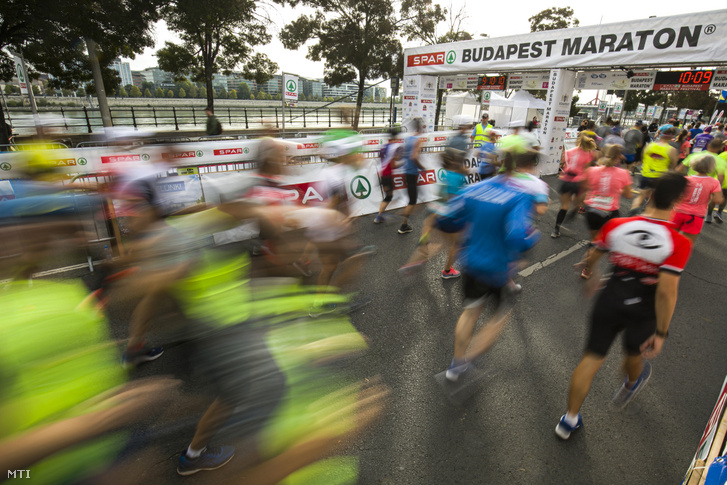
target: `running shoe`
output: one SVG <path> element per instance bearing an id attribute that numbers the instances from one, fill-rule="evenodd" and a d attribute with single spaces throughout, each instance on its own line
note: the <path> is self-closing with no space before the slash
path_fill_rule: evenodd
<path id="1" fill-rule="evenodd" d="M 707 223 L 711 224 L 713 221 L 713 217 L 711 211 L 706 217 L 704 221 L 706 223 Z"/>
<path id="2" fill-rule="evenodd" d="M 716 222 L 721 224 L 721 223 L 725 222 L 723 220 L 722 213 L 718 212 L 717 212 L 713 214 L 713 217 Z"/>
<path id="3" fill-rule="evenodd" d="M 583 268 L 580 277 L 587 280 L 588 279 L 591 277 L 591 271 L 587 268 Z"/>
<path id="4" fill-rule="evenodd" d="M 293 267 L 300 272 L 303 276 L 307 277 L 311 277 L 312 273 L 309 268 L 311 262 L 310 260 L 306 262 L 297 261 L 293 263 L 292 264 Z"/>
<path id="5" fill-rule="evenodd" d="M 565 419 L 567 416 L 563 415 L 555 429 L 555 432 L 560 439 L 566 440 L 570 437 L 571 433 L 579 428 L 583 426 L 583 421 L 581 416 L 579 413 L 577 423 L 573 426 L 567 423 Z"/>
<path id="6" fill-rule="evenodd" d="M 585 214 L 586 210 L 585 211 L 585 207 L 581 206 L 578 210 L 578 214 Z"/>
<path id="7" fill-rule="evenodd" d="M 408 233 L 413 231 L 413 229 L 410 225 L 406 224 L 402 224 L 398 230 L 399 235 L 400 234 L 403 234 Z"/>
<path id="8" fill-rule="evenodd" d="M 127 349 L 122 356 L 122 366 L 127 369 L 133 368 L 143 363 L 158 359 L 164 353 L 164 349 L 161 347 L 156 347 L 158 348 L 144 349 L 140 351 L 131 351 Z"/>
<path id="9" fill-rule="evenodd" d="M 630 388 L 627 387 L 628 382 L 628 378 L 625 379 L 622 385 L 615 394 L 612 401 L 615 406 L 622 409 L 628 405 L 644 387 L 650 378 L 652 370 L 651 365 L 648 361 L 644 361 L 644 366 L 641 374 L 634 385 Z"/>
<path id="10" fill-rule="evenodd" d="M 446 379 L 452 382 L 456 382 L 462 374 L 466 372 L 469 368 L 469 363 L 466 362 L 462 363 L 458 363 L 453 359 L 450 365 L 445 374 Z"/>
<path id="11" fill-rule="evenodd" d="M 506 289 L 511 295 L 515 295 L 520 293 L 522 290 L 522 285 L 514 283 L 511 279 L 506 285 Z"/>
<path id="12" fill-rule="evenodd" d="M 377 215 L 374 220 L 373 222 L 376 224 L 378 224 L 386 222 L 386 220 L 383 216 L 379 215 Z"/>
<path id="13" fill-rule="evenodd" d="M 551 238 L 556 238 L 560 237 L 560 230 L 559 228 L 555 228 L 551 234 Z"/>
<path id="14" fill-rule="evenodd" d="M 410 278 L 419 273 L 424 269 L 426 261 L 416 262 L 407 264 L 399 268 L 398 272 L 400 276 L 404 279 Z"/>
<path id="15" fill-rule="evenodd" d="M 200 471 L 213 470 L 220 468 L 229 462 L 234 456 L 235 448 L 231 446 L 218 446 L 216 447 L 210 447 L 205 449 L 200 456 L 194 459 L 188 458 L 185 453 L 182 453 L 177 470 L 178 475 L 186 476 L 194 474 Z"/>
<path id="16" fill-rule="evenodd" d="M 333 313 L 333 312 L 337 311 L 338 307 L 335 303 L 327 303 L 322 305 L 314 305 L 310 310 L 308 315 L 312 318 L 316 318 L 321 316 L 325 314 Z"/>
<path id="17" fill-rule="evenodd" d="M 445 279 L 451 279 L 456 278 L 461 276 L 461 273 L 453 268 L 450 268 L 450 269 L 442 271 L 442 278 Z"/>

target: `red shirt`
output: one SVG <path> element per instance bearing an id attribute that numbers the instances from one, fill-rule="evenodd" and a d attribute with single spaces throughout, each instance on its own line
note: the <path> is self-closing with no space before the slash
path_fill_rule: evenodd
<path id="1" fill-rule="evenodd" d="M 688 185 L 685 190 L 684 195 L 674 209 L 676 212 L 680 212 L 701 217 L 705 216 L 712 193 L 721 192 L 721 186 L 718 180 L 710 176 L 696 176 L 687 176 Z"/>
<path id="2" fill-rule="evenodd" d="M 597 249 L 610 252 L 610 260 L 616 267 L 651 276 L 657 276 L 660 271 L 667 271 L 678 274 L 682 272 L 686 265 L 691 253 L 692 244 L 686 237 L 675 230 L 670 222 L 641 216 L 612 219 L 606 223 L 593 241 Z M 642 282 L 646 284 L 656 284 L 656 278 Z"/>
<path id="3" fill-rule="evenodd" d="M 632 184 L 632 178 L 628 171 L 617 167 L 610 167 L 603 166 L 588 168 L 585 173 L 585 177 L 588 185 L 588 192 L 585 200 L 585 204 L 596 209 L 609 212 L 615 211 L 619 208 L 621 192 L 626 187 Z"/>
<path id="4" fill-rule="evenodd" d="M 585 170 L 594 158 L 594 152 L 588 152 L 579 147 L 576 147 L 565 152 L 565 162 L 560 179 L 567 182 L 579 182 L 583 179 Z"/>

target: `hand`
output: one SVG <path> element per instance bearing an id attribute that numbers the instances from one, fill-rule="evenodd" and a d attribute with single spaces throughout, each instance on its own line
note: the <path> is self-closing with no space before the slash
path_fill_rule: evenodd
<path id="1" fill-rule="evenodd" d="M 664 338 L 654 334 L 641 345 L 640 349 L 644 358 L 649 359 L 653 358 L 659 355 L 662 349 L 664 342 Z"/>

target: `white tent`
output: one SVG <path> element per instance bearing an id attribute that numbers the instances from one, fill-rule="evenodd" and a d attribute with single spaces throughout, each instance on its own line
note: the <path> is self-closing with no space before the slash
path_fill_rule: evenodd
<path id="1" fill-rule="evenodd" d="M 542 120 L 542 113 L 547 105 L 547 101 L 536 98 L 525 90 L 517 91 L 508 98 L 492 93 L 489 111 L 490 119 L 495 119 L 497 127 L 501 127 L 524 126 L 535 117 Z"/>
<path id="2" fill-rule="evenodd" d="M 471 118 L 473 123 L 477 121 L 479 117 L 480 104 L 478 99 L 474 94 L 467 92 L 457 92 L 446 94 L 446 108 L 444 117 L 440 122 L 441 125 L 448 126 L 452 126 L 454 120 L 456 116 L 465 116 Z"/>

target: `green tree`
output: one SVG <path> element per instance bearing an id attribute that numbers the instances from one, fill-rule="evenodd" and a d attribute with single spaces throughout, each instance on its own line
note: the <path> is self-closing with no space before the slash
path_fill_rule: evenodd
<path id="1" fill-rule="evenodd" d="M 41 95 L 41 91 L 39 86 L 34 84 L 33 83 L 31 90 L 32 88 L 33 93 L 35 96 L 39 96 Z"/>
<path id="2" fill-rule="evenodd" d="M 55 96 L 57 95 L 57 91 L 55 87 L 53 87 L 49 84 L 45 86 L 45 95 L 48 96 Z M 85 92 L 84 95 L 85 97 Z"/>
<path id="3" fill-rule="evenodd" d="M 177 96 L 180 98 L 185 98 L 187 95 L 186 90 L 185 92 L 184 88 L 180 87 Z"/>
<path id="4" fill-rule="evenodd" d="M 256 96 L 252 93 L 251 92 L 250 97 L 249 99 L 251 100 L 255 100 L 256 98 Z"/>
<path id="5" fill-rule="evenodd" d="M 149 88 L 145 88 L 143 93 L 143 97 L 146 98 L 151 98 L 152 96 L 152 94 Z"/>
<path id="6" fill-rule="evenodd" d="M 10 95 L 15 94 L 20 92 L 20 90 L 18 86 L 11 84 L 5 84 L 4 90 L 5 94 Z"/>
<path id="7" fill-rule="evenodd" d="M 217 91 L 216 96 L 219 99 L 227 99 L 228 96 L 227 93 L 226 89 L 224 87 Z"/>
<path id="8" fill-rule="evenodd" d="M 161 87 L 157 87 L 154 92 L 154 97 L 159 98 L 163 98 L 164 96 L 164 92 L 162 88 Z"/>
<path id="9" fill-rule="evenodd" d="M 147 89 L 151 92 L 153 92 L 155 88 L 154 85 L 154 83 L 146 81 L 142 81 L 142 83 L 141 90 L 144 91 Z"/>
<path id="10" fill-rule="evenodd" d="M 577 115 L 580 110 L 577 106 L 577 104 L 580 99 L 581 98 L 577 95 L 573 95 L 570 108 L 570 112 L 569 116 L 572 117 L 577 116 Z"/>
<path id="11" fill-rule="evenodd" d="M 282 96 L 281 93 L 277 93 L 274 98 L 274 99 L 279 101 L 282 100 Z M 270 96 L 269 93 L 268 96 Z"/>
<path id="12" fill-rule="evenodd" d="M 358 125 L 366 80 L 388 76 L 398 71 L 397 60 L 402 49 L 397 35 L 413 24 L 422 23 L 425 30 L 432 29 L 442 18 L 443 13 L 440 6 L 432 7 L 432 0 L 403 0 L 399 13 L 395 12 L 393 3 L 388 0 L 289 0 L 293 7 L 299 3 L 315 9 L 315 13 L 310 15 L 305 14 L 285 26 L 280 33 L 280 38 L 285 48 L 295 50 L 308 43 L 308 58 L 315 61 L 325 60 L 325 82 L 332 86 L 354 81 L 358 86 L 353 124 L 355 129 Z"/>
<path id="13" fill-rule="evenodd" d="M 211 108 L 214 104 L 214 90 L 212 84 L 213 75 L 218 72 L 228 74 L 234 69 L 241 69 L 246 78 L 264 82 L 271 78 L 278 67 L 266 55 L 252 52 L 255 47 L 270 42 L 270 36 L 267 32 L 268 20 L 260 2 L 252 0 L 212 0 L 205 2 L 194 0 L 172 0 L 164 12 L 165 19 L 170 30 L 177 32 L 182 42 L 178 45 L 167 41 L 164 47 L 156 52 L 160 68 L 179 75 L 191 72 L 192 80 L 206 83 L 207 103 Z"/>
<path id="14" fill-rule="evenodd" d="M 536 32 L 570 28 L 579 26 L 579 20 L 574 17 L 574 10 L 570 7 L 559 8 L 553 7 L 541 11 L 528 19 L 531 28 L 531 32 Z"/>
<path id="15" fill-rule="evenodd" d="M 142 93 L 140 89 L 136 86 L 132 86 L 129 92 L 129 96 L 133 98 L 138 98 L 142 96 Z"/>
<path id="16" fill-rule="evenodd" d="M 70 97 L 73 95 L 73 91 L 71 89 L 63 88 L 61 91 L 63 96 L 66 97 Z"/>
<path id="17" fill-rule="evenodd" d="M 199 95 L 199 88 L 196 87 L 198 86 L 193 85 L 192 84 L 187 93 L 189 98 L 197 98 Z"/>
<path id="18" fill-rule="evenodd" d="M 623 108 L 624 111 L 635 111 L 639 103 L 641 103 L 647 106 L 663 105 L 667 103 L 668 99 L 668 93 L 661 91 L 630 91 Z"/>
<path id="19" fill-rule="evenodd" d="M 207 98 L 207 90 L 205 86 L 199 88 L 199 97 L 205 99 Z"/>
<path id="20" fill-rule="evenodd" d="M 128 94 L 124 86 L 120 86 L 117 91 L 117 95 L 121 97 L 128 97 Z"/>
<path id="21" fill-rule="evenodd" d="M 238 89 L 238 98 L 243 100 L 250 99 L 251 92 L 250 88 L 247 83 L 242 82 L 244 83 L 241 83 Z"/>
<path id="22" fill-rule="evenodd" d="M 169 89 L 166 93 L 166 97 L 169 98 L 174 98 L 174 93 L 172 89 Z"/>
<path id="23" fill-rule="evenodd" d="M 237 99 L 237 91 L 233 89 L 229 91 L 228 95 L 228 99 Z"/>
<path id="24" fill-rule="evenodd" d="M 79 87 L 76 91 L 76 96 L 79 97 L 84 97 L 86 96 L 86 92 L 84 88 L 83 87 Z"/>

